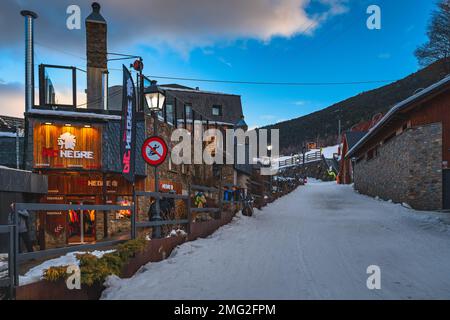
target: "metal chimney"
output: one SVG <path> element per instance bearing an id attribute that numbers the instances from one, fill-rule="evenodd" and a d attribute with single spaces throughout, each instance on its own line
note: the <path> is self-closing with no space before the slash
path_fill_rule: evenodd
<path id="1" fill-rule="evenodd" d="M 21 11 L 21 15 L 25 17 L 25 111 L 27 112 L 31 110 L 34 106 L 34 27 L 33 25 L 34 21 L 38 16 L 36 13 L 26 10 Z"/>

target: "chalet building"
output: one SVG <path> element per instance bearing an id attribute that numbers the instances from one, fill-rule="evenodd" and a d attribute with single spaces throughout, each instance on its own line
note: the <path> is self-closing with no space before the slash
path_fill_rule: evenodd
<path id="1" fill-rule="evenodd" d="M 428 210 L 450 209 L 450 171 L 449 167 L 450 151 L 450 75 L 440 81 L 422 90 L 405 100 L 397 104 L 360 140 L 347 152 L 346 157 L 354 162 L 354 187 L 361 193 L 374 196 L 400 203 L 407 203 L 415 209 Z"/>
<path id="2" fill-rule="evenodd" d="M 340 147 L 339 150 L 339 169 L 337 177 L 337 183 L 342 184 L 351 184 L 353 181 L 353 165 L 351 159 L 345 156 L 349 150 L 353 148 L 356 144 L 360 140 L 364 137 L 367 132 L 379 122 L 383 116 L 383 113 L 378 113 L 373 116 L 371 120 L 358 123 L 354 125 L 347 131 L 342 134 Z"/>

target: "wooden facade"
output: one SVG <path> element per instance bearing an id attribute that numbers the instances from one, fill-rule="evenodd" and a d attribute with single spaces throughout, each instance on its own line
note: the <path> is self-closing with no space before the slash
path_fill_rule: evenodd
<path id="1" fill-rule="evenodd" d="M 401 134 L 405 130 L 410 127 L 414 127 L 438 122 L 442 123 L 443 133 L 442 131 L 443 149 L 442 151 L 443 161 L 450 161 L 450 83 L 439 90 L 409 105 L 395 114 L 385 123 L 366 141 L 358 149 L 354 151 L 352 156 L 359 158 L 363 158 L 373 149 L 379 144 L 389 140 L 393 136 Z"/>
<path id="2" fill-rule="evenodd" d="M 88 124 L 80 125 L 47 123 L 35 122 L 33 126 L 33 134 L 34 140 L 33 147 L 33 168 L 61 169 L 75 169 L 96 170 L 101 169 L 102 137 L 102 130 L 101 126 Z"/>
<path id="3" fill-rule="evenodd" d="M 414 127 L 421 125 L 425 125 L 438 122 L 442 122 L 442 158 L 443 162 L 450 163 L 450 90 L 447 91 L 425 102 L 419 107 L 412 110 L 408 117 L 408 121 L 410 121 L 410 126 Z"/>

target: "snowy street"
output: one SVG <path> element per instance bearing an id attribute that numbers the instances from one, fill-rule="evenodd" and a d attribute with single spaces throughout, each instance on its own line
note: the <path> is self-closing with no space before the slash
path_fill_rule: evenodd
<path id="1" fill-rule="evenodd" d="M 306 186 L 302 186 L 290 194 L 269 205 L 250 218 L 239 216 L 208 238 L 186 243 L 177 248 L 166 261 L 146 264 L 132 279 L 109 278 L 107 282 L 108 288 L 103 293 L 103 299 L 379 299 L 450 298 L 450 232 L 445 221 L 445 215 L 411 210 L 400 205 L 374 199 L 355 193 L 350 186 L 311 181 Z M 366 285 L 367 276 L 366 270 L 369 265 L 378 265 L 381 269 L 381 290 L 369 290 Z"/>

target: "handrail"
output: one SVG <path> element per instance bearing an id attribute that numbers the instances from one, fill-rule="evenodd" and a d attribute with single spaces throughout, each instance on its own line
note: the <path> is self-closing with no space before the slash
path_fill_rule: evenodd
<path id="1" fill-rule="evenodd" d="M 16 210 L 46 211 L 53 210 L 59 210 L 63 211 L 70 210 L 96 210 L 100 211 L 119 210 L 132 210 L 133 206 L 109 205 L 93 205 L 71 204 L 56 204 L 34 203 L 15 203 Z"/>
<path id="2" fill-rule="evenodd" d="M 173 194 L 167 193 L 155 192 L 151 192 L 137 191 L 135 192 L 136 196 L 146 196 L 156 198 L 160 198 L 158 199 L 164 198 L 183 199 L 188 199 L 188 195 Z"/>
<path id="3" fill-rule="evenodd" d="M 302 155 L 295 155 L 289 158 L 278 162 L 278 167 L 280 168 L 288 166 L 300 165 L 304 164 Z M 311 162 L 316 160 L 320 160 L 322 157 L 322 153 L 319 151 L 315 151 L 317 152 L 306 154 L 305 157 L 305 163 L 307 162 Z"/>
<path id="4" fill-rule="evenodd" d="M 136 227 L 139 228 L 149 227 L 158 226 L 169 225 L 182 224 L 186 224 L 190 221 L 187 219 L 183 219 L 179 220 L 160 220 L 150 221 L 140 222 L 136 222 Z"/>
<path id="5" fill-rule="evenodd" d="M 223 188 L 219 188 L 196 185 L 189 186 L 189 195 L 184 195 L 167 193 L 155 192 L 136 191 L 133 205 L 126 205 L 128 206 L 101 204 L 96 205 L 88 204 L 67 204 L 33 203 L 16 203 L 15 207 L 14 224 L 8 225 L 0 225 L 0 234 L 9 233 L 10 237 L 9 270 L 10 277 L 0 280 L 0 285 L 5 285 L 9 284 L 13 293 L 15 287 L 19 285 L 18 276 L 18 267 L 20 263 L 28 260 L 44 258 L 66 254 L 70 252 L 81 251 L 86 251 L 103 247 L 112 247 L 127 240 L 116 240 L 100 241 L 96 243 L 90 243 L 49 249 L 33 252 L 19 253 L 18 247 L 19 235 L 17 226 L 19 210 L 27 210 L 40 212 L 53 211 L 84 210 L 110 211 L 117 210 L 129 210 L 132 212 L 131 227 L 131 238 L 135 237 L 137 228 L 154 227 L 158 227 L 168 225 L 185 224 L 188 235 L 190 232 L 190 225 L 192 221 L 192 213 L 198 213 L 207 212 L 214 213 L 221 212 L 221 207 L 191 208 L 191 191 L 196 190 L 210 192 L 219 192 L 219 201 L 221 201 Z M 187 219 L 172 220 L 136 221 L 137 216 L 136 199 L 140 196 L 152 197 L 158 199 L 168 198 L 177 199 L 181 199 L 187 201 Z M 242 201 L 225 201 L 225 203 L 238 203 Z"/>
<path id="6" fill-rule="evenodd" d="M 15 226 L 13 225 L 0 225 L 0 234 L 2 234 L 9 233 L 10 231 L 10 227 Z"/>
<path id="7" fill-rule="evenodd" d="M 210 187 L 197 185 L 192 185 L 190 186 L 191 190 L 203 191 L 212 192 L 217 192 L 220 190 L 214 187 Z"/>
<path id="8" fill-rule="evenodd" d="M 33 252 L 21 253 L 18 256 L 18 261 L 20 262 L 35 259 L 43 258 L 51 256 L 62 255 L 66 254 L 70 252 L 79 251 L 83 251 L 100 248 L 100 247 L 104 247 L 113 246 L 124 242 L 127 240 L 112 240 L 110 241 L 99 242 L 92 244 L 83 244 L 66 247 L 56 248 Z"/>
<path id="9" fill-rule="evenodd" d="M 213 208 L 205 207 L 203 208 L 191 208 L 191 212 L 217 212 L 221 209 L 217 208 Z"/>

